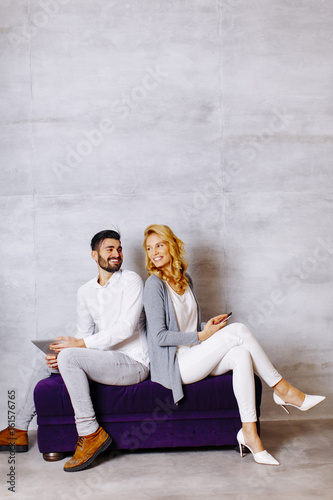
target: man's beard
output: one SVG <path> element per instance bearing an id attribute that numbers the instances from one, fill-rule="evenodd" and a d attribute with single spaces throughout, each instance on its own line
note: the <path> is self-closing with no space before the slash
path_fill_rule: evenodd
<path id="1" fill-rule="evenodd" d="M 119 271 L 120 268 L 122 264 L 122 260 L 120 260 L 120 262 L 116 264 L 112 264 L 108 261 L 104 259 L 99 255 L 98 256 L 98 263 L 101 268 L 106 271 L 111 273 Z"/>

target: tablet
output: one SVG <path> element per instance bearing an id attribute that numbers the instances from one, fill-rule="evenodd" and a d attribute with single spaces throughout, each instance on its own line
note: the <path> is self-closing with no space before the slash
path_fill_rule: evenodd
<path id="1" fill-rule="evenodd" d="M 56 355 L 58 354 L 54 351 L 49 349 L 49 345 L 53 343 L 59 343 L 59 342 L 53 339 L 48 339 L 44 340 L 32 340 L 32 343 L 38 347 L 41 351 L 48 355 L 51 354 Z"/>

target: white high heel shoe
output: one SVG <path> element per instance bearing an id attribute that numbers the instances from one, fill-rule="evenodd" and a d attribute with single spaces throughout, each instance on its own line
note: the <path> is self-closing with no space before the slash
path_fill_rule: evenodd
<path id="1" fill-rule="evenodd" d="M 281 464 L 271 455 L 265 450 L 257 453 L 254 453 L 250 447 L 245 443 L 245 441 L 242 429 L 241 428 L 237 434 L 237 440 L 239 445 L 241 458 L 243 458 L 243 446 L 249 449 L 252 454 L 255 461 L 256 462 L 260 464 L 270 465 L 274 465 L 277 466 Z"/>
<path id="2" fill-rule="evenodd" d="M 320 403 L 326 398 L 325 396 L 309 395 L 305 395 L 305 398 L 301 406 L 297 406 L 293 404 L 284 402 L 282 399 L 273 392 L 273 399 L 276 404 L 280 406 L 289 414 L 290 414 L 289 410 L 285 407 L 288 406 L 292 406 L 302 411 L 307 411 L 309 410 Z"/>

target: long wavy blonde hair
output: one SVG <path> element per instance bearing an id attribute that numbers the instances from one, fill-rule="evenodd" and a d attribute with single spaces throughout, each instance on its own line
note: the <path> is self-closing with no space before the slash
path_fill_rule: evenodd
<path id="1" fill-rule="evenodd" d="M 188 280 L 185 274 L 188 264 L 185 258 L 185 245 L 172 231 L 168 226 L 164 225 L 152 224 L 145 229 L 143 246 L 145 251 L 146 259 L 146 268 L 148 271 L 149 275 L 154 274 L 159 278 L 167 282 L 171 277 L 175 280 L 176 292 L 181 293 L 185 291 L 188 285 Z M 171 272 L 162 269 L 158 269 L 150 259 L 149 259 L 147 251 L 147 238 L 152 234 L 156 234 L 162 238 L 162 240 L 168 244 L 171 259 Z"/>

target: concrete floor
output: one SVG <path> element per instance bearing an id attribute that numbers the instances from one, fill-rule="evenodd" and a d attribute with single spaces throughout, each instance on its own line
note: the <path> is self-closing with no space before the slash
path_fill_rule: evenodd
<path id="1" fill-rule="evenodd" d="M 84 471 L 69 474 L 63 471 L 64 460 L 53 463 L 45 462 L 38 450 L 35 430 L 30 433 L 31 448 L 28 454 L 16 454 L 16 493 L 7 492 L 6 475 L 9 471 L 8 452 L 0 453 L 0 498 L 15 498 L 15 500 L 101 500 L 107 499 L 120 500 L 154 500 L 160 499 L 187 500 L 230 499 L 234 500 L 267 499 L 271 500 L 290 499 L 333 500 L 333 420 L 314 420 L 262 422 L 262 436 L 265 447 L 282 463 L 280 467 L 257 465 L 250 454 L 241 459 L 235 448 L 193 451 L 153 451 L 130 453 L 115 453 L 98 458 L 91 467 Z"/>

